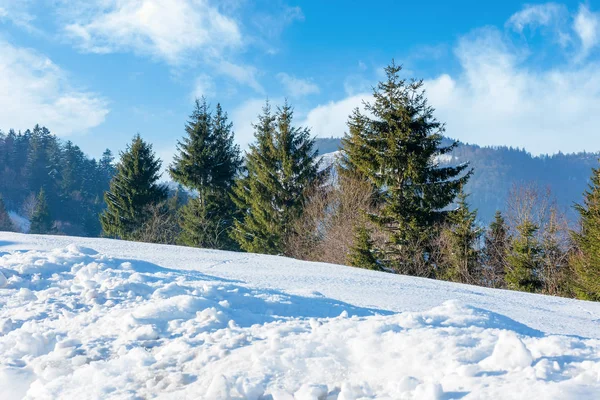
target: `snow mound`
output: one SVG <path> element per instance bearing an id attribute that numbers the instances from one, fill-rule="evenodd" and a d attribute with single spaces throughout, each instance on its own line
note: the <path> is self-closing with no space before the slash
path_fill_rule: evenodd
<path id="1" fill-rule="evenodd" d="M 306 296 L 291 294 L 190 270 L 168 269 L 147 261 L 118 259 L 75 244 L 58 249 L 4 252 L 0 260 L 0 384 L 3 399 L 91 398 L 240 399 L 308 399 L 339 400 L 381 398 L 394 399 L 439 399 L 498 398 L 594 399 L 600 391 L 600 340 L 541 333 L 507 317 L 453 300 L 424 311 L 394 313 L 366 307 L 358 307 L 320 295 Z"/>

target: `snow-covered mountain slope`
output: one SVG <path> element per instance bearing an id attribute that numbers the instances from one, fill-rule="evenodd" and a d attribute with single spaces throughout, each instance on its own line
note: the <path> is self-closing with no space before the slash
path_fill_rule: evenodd
<path id="1" fill-rule="evenodd" d="M 0 398 L 54 398 L 283 399 L 468 399 L 497 398 L 597 399 L 600 392 L 600 304 L 496 290 L 275 257 L 106 240 L 0 233 Z"/>

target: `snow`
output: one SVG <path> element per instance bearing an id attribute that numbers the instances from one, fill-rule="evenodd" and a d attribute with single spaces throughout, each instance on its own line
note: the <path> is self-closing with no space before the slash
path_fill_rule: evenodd
<path id="1" fill-rule="evenodd" d="M 104 399 L 108 398 L 215 399 L 462 399 L 501 398 L 596 399 L 600 390 L 600 304 L 469 286 L 276 257 L 97 239 L 0 233 L 0 385 L 3 399 Z"/>

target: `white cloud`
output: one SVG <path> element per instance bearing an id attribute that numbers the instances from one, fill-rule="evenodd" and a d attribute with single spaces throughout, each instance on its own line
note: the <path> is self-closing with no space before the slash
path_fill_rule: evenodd
<path id="1" fill-rule="evenodd" d="M 195 81 L 194 90 L 192 94 L 193 99 L 202 97 L 203 96 L 207 98 L 214 96 L 215 92 L 215 85 L 212 79 L 208 74 L 202 74 L 197 77 Z"/>
<path id="2" fill-rule="evenodd" d="M 277 79 L 281 82 L 284 87 L 285 93 L 293 97 L 299 97 L 308 95 L 313 94 L 318 94 L 320 90 L 317 84 L 309 80 L 297 78 L 286 73 L 280 72 L 282 73 L 277 74 Z"/>
<path id="3" fill-rule="evenodd" d="M 0 94 L 0 120 L 2 124 L 2 129 L 23 129 L 32 128 L 35 123 L 44 124 L 54 133 L 60 136 L 83 132 L 102 123 L 109 111 L 106 101 L 94 94 L 72 87 L 69 83 L 65 72 L 49 59 L 29 49 L 18 48 L 0 38 Z"/>
<path id="4" fill-rule="evenodd" d="M 218 73 L 231 78 L 241 84 L 247 85 L 259 93 L 264 94 L 265 90 L 264 89 L 257 79 L 258 71 L 255 67 L 247 65 L 240 65 L 227 61 L 221 61 L 217 69 Z"/>
<path id="5" fill-rule="evenodd" d="M 577 15 L 575 17 L 573 27 L 581 42 L 581 58 L 585 58 L 593 47 L 597 46 L 600 40 L 600 16 L 596 13 L 592 13 L 586 5 L 580 5 Z"/>
<path id="6" fill-rule="evenodd" d="M 73 2 L 66 2 L 63 14 L 67 21 L 66 32 L 85 51 L 99 53 L 123 51 L 131 51 L 142 54 L 148 54 L 164 60 L 171 64 L 179 64 L 186 55 L 199 52 L 208 57 L 218 56 L 227 48 L 241 46 L 242 38 L 238 24 L 233 19 L 226 16 L 205 0 L 96 0 L 90 3 L 80 3 L 74 7 Z"/>
<path id="7" fill-rule="evenodd" d="M 567 12 L 566 6 L 554 3 L 545 3 L 547 4 L 529 5 L 525 5 L 522 10 L 512 15 L 506 24 L 521 33 L 527 26 L 534 28 L 541 26 L 548 26 L 554 23 Z"/>
<path id="8" fill-rule="evenodd" d="M 302 125 L 311 129 L 312 134 L 321 137 L 342 137 L 347 131 L 347 120 L 355 108 L 362 108 L 363 100 L 368 101 L 372 101 L 372 95 L 367 92 L 353 95 L 339 101 L 332 101 L 326 104 L 320 105 L 309 111 Z"/>
<path id="9" fill-rule="evenodd" d="M 427 97 L 435 108 L 438 119 L 447 123 L 447 135 L 464 141 L 485 145 L 509 145 L 523 147 L 536 154 L 546 153 L 600 150 L 600 142 L 597 135 L 597 128 L 600 124 L 600 76 L 597 72 L 600 66 L 595 62 L 577 66 L 553 67 L 541 71 L 527 68 L 518 54 L 507 45 L 499 32 L 487 28 L 461 39 L 455 52 L 462 69 L 461 73 L 455 76 L 444 74 L 435 79 L 426 81 Z"/>

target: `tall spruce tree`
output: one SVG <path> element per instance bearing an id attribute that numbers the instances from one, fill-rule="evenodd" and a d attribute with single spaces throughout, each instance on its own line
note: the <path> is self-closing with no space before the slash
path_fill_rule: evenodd
<path id="1" fill-rule="evenodd" d="M 178 152 L 168 172 L 175 181 L 196 191 L 198 196 L 190 200 L 182 211 L 180 240 L 183 245 L 224 249 L 235 249 L 235 245 L 228 233 L 233 223 L 235 207 L 230 197 L 231 188 L 242 163 L 239 147 L 234 142 L 234 136 L 231 123 L 219 103 L 213 116 L 205 99 L 195 101 L 195 108 L 186 126 L 186 135 L 178 144 Z"/>
<path id="2" fill-rule="evenodd" d="M 600 301 L 600 168 L 594 169 L 588 189 L 584 194 L 584 199 L 583 204 L 577 204 L 575 208 L 579 214 L 580 218 L 580 232 L 572 232 L 572 238 L 577 250 L 570 258 L 570 265 L 574 275 L 572 284 L 574 290 L 578 297 L 582 299 Z"/>
<path id="3" fill-rule="evenodd" d="M 290 233 L 293 221 L 301 214 L 307 190 L 319 180 L 318 163 L 316 159 L 317 151 L 313 149 L 314 142 L 308 129 L 293 126 L 293 109 L 287 102 L 273 114 L 268 101 L 258 119 L 258 123 L 254 125 L 256 142 L 251 145 L 246 160 L 247 175 L 238 180 L 234 188 L 233 200 L 240 210 L 241 217 L 235 221 L 232 236 L 239 244 L 242 249 L 251 252 L 271 254 L 282 254 L 284 247 L 284 242 Z"/>
<path id="4" fill-rule="evenodd" d="M 141 228 L 149 217 L 149 206 L 162 202 L 167 199 L 167 189 L 157 182 L 160 177 L 160 172 L 161 163 L 160 159 L 156 158 L 151 145 L 143 141 L 138 133 L 133 139 L 125 152 L 121 153 L 121 158 L 116 168 L 116 173 L 111 181 L 109 189 L 104 196 L 107 207 L 100 218 L 104 236 L 126 239 L 134 239 L 137 230 Z"/>
<path id="5" fill-rule="evenodd" d="M 37 197 L 35 207 L 32 216 L 31 221 L 30 228 L 29 232 L 33 234 L 45 234 L 52 233 L 53 231 L 54 222 L 50 212 L 45 192 L 46 191 L 42 188 L 39 193 Z"/>
<path id="6" fill-rule="evenodd" d="M 401 67 L 392 62 L 385 70 L 387 78 L 374 89 L 374 102 L 365 104 L 366 113 L 355 109 L 348 122 L 349 132 L 342 141 L 344 156 L 341 163 L 344 171 L 367 179 L 376 190 L 381 206 L 378 212 L 370 217 L 390 235 L 388 243 L 383 250 L 388 266 L 404 273 L 417 273 L 412 266 L 427 263 L 428 250 L 414 245 L 420 243 L 426 243 L 430 240 L 434 226 L 443 220 L 447 213 L 444 209 L 453 201 L 470 176 L 467 165 L 440 167 L 436 162 L 436 157 L 450 152 L 458 143 L 442 146 L 444 126 L 434 118 L 432 108 L 428 105 L 424 94 L 422 81 L 409 81 L 400 78 Z"/>
<path id="7" fill-rule="evenodd" d="M 14 225 L 6 209 L 2 196 L 0 196 L 0 231 L 11 231 L 11 232 L 16 230 Z"/>
<path id="8" fill-rule="evenodd" d="M 512 239 L 509 253 L 507 260 L 506 282 L 509 289 L 531 292 L 537 292 L 542 286 L 540 275 L 542 264 L 541 260 L 542 256 L 542 248 L 536 236 L 539 229 L 538 226 L 531 221 L 526 219 L 521 224 L 517 226 L 517 234 Z"/>
<path id="9" fill-rule="evenodd" d="M 505 220 L 500 211 L 496 211 L 494 219 L 490 224 L 489 228 L 486 232 L 484 239 L 483 262 L 483 284 L 495 288 L 500 288 L 505 286 L 505 281 L 504 279 L 510 240 L 507 226 Z"/>
<path id="10" fill-rule="evenodd" d="M 471 211 L 467 199 L 468 195 L 461 190 L 458 196 L 457 205 L 456 209 L 449 213 L 447 219 L 447 223 L 442 233 L 447 242 L 444 248 L 444 267 L 439 277 L 452 281 L 466 283 L 473 283 L 477 282 L 480 274 L 480 253 L 477 247 L 481 237 L 481 230 L 477 225 L 477 210 Z"/>

